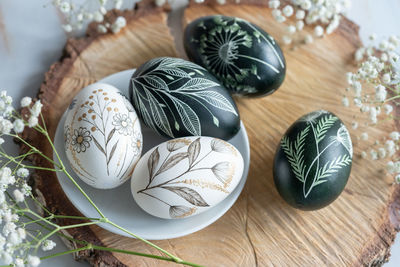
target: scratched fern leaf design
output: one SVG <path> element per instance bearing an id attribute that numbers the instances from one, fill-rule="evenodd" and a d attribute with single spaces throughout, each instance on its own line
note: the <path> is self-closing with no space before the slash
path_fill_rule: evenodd
<path id="1" fill-rule="evenodd" d="M 307 126 L 300 132 L 299 132 L 294 140 L 290 140 L 288 136 L 284 136 L 281 141 L 281 146 L 295 176 L 303 185 L 303 195 L 306 199 L 314 188 L 328 181 L 329 176 L 340 171 L 343 168 L 350 165 L 352 161 L 352 156 L 353 152 L 351 140 L 349 133 L 345 126 L 342 123 L 334 136 L 330 136 L 327 143 L 324 146 L 320 143 L 327 138 L 327 133 L 334 125 L 338 121 L 337 117 L 324 111 L 318 111 L 310 114 L 300 119 L 300 121 L 306 122 Z M 335 145 L 341 145 L 346 149 L 347 153 L 338 156 L 328 161 L 321 167 L 320 158 L 327 149 Z M 309 134 L 316 148 L 317 155 L 308 162 L 305 161 L 304 147 Z M 314 174 L 311 173 L 314 167 Z"/>
<path id="2" fill-rule="evenodd" d="M 220 86 L 219 83 L 209 79 L 204 76 L 206 70 L 199 65 L 177 58 L 165 58 L 152 59 L 144 65 L 135 76 L 131 79 L 133 99 L 135 106 L 139 110 L 146 125 L 150 127 L 161 134 L 174 138 L 173 128 L 178 132 L 182 127 L 193 136 L 202 136 L 202 131 L 201 122 L 198 116 L 191 106 L 181 99 L 184 97 L 198 103 L 208 113 L 214 125 L 219 126 L 219 118 L 206 106 L 209 105 L 221 110 L 231 113 L 238 116 L 235 108 L 227 98 L 216 91 L 206 90 L 213 87 Z M 171 89 L 171 84 L 180 84 L 177 88 Z M 172 118 L 173 124 L 168 120 Z"/>
<path id="3" fill-rule="evenodd" d="M 199 39 L 192 38 L 191 42 L 199 44 L 199 52 L 205 65 L 213 73 L 230 89 L 234 92 L 239 92 L 252 93 L 256 92 L 256 88 L 252 86 L 241 84 L 245 78 L 252 78 L 261 80 L 259 69 L 257 65 L 261 64 L 266 66 L 276 73 L 281 73 L 278 69 L 269 63 L 256 57 L 252 57 L 241 52 L 245 48 L 252 48 L 254 42 L 260 42 L 262 38 L 272 49 L 282 68 L 284 67 L 283 61 L 274 47 L 275 41 L 271 36 L 265 36 L 255 27 L 250 23 L 242 19 L 219 16 L 215 16 L 213 27 L 207 27 L 203 21 L 198 23 L 197 27 L 204 29 L 205 33 L 200 36 Z M 251 66 L 243 67 L 238 67 L 237 61 L 241 59 L 246 59 L 253 63 Z M 252 32 L 241 29 L 243 24 L 248 26 Z"/>

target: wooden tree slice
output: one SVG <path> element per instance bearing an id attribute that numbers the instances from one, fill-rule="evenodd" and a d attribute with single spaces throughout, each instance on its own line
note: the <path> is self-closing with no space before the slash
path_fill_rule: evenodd
<path id="1" fill-rule="evenodd" d="M 246 125 L 251 145 L 251 165 L 247 184 L 236 204 L 220 219 L 209 227 L 185 237 L 154 242 L 160 246 L 186 260 L 208 266 L 319 266 L 380 265 L 388 259 L 390 246 L 400 225 L 400 187 L 392 184 L 392 177 L 386 177 L 383 171 L 384 164 L 354 157 L 352 174 L 344 192 L 333 204 L 319 211 L 306 212 L 293 209 L 280 198 L 273 184 L 272 167 L 275 150 L 284 132 L 300 116 L 311 111 L 322 108 L 332 111 L 349 124 L 358 108 L 342 108 L 340 104 L 343 90 L 346 86 L 345 73 L 355 69 L 352 58 L 355 50 L 360 44 L 357 25 L 344 18 L 339 28 L 332 34 L 309 45 L 297 47 L 283 47 L 288 67 L 286 80 L 280 89 L 271 96 L 253 99 L 237 99 L 242 119 Z M 38 96 L 45 105 L 43 113 L 51 136 L 54 136 L 59 119 L 74 95 L 85 86 L 115 72 L 138 66 L 151 58 L 161 56 L 176 56 L 173 39 L 169 32 L 166 12 L 155 7 L 148 1 L 143 1 L 135 10 L 124 12 L 128 25 L 119 34 L 100 35 L 95 32 L 96 24 L 91 25 L 85 38 L 68 40 L 62 60 L 53 65 L 47 74 Z M 185 11 L 184 24 L 201 16 L 219 14 L 241 17 L 257 24 L 279 40 L 284 33 L 285 26 L 274 21 L 266 5 L 267 1 L 257 0 L 242 0 L 240 5 L 234 4 L 218 5 L 213 0 L 200 5 L 192 3 Z M 53 173 L 38 171 L 33 175 L 36 191 L 48 208 L 57 214 L 76 215 L 80 214 L 66 197 Z M 160 254 L 137 240 L 119 236 L 94 226 L 68 230 L 67 234 L 79 239 L 111 247 Z M 91 251 L 77 253 L 76 258 L 87 260 L 94 266 L 149 266 L 170 265 L 155 260 L 115 253 Z M 33 131 L 26 130 L 23 134 L 24 139 L 38 147 L 51 157 L 52 151 L 49 145 Z M 371 138 L 377 138 L 394 129 L 394 125 L 385 125 L 378 129 L 372 129 Z M 366 148 L 355 138 L 361 133 L 361 129 L 351 131 L 356 155 Z M 51 167 L 46 161 L 34 156 L 33 162 L 40 166 Z M 114 12 L 107 15 L 111 20 L 121 13 Z M 71 224 L 70 220 L 60 220 L 59 224 Z M 78 244 L 68 243 L 72 247 Z"/>

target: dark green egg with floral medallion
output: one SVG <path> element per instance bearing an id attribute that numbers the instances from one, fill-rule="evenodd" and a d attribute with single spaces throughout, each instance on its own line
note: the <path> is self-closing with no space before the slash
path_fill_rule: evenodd
<path id="1" fill-rule="evenodd" d="M 190 60 L 204 67 L 217 77 L 230 92 L 234 94 L 248 96 L 261 96 L 270 94 L 279 88 L 285 78 L 286 68 L 285 59 L 281 50 L 274 38 L 257 26 L 245 20 L 238 18 L 218 15 L 202 17 L 190 23 L 186 28 L 184 34 L 184 48 Z"/>
<path id="2" fill-rule="evenodd" d="M 178 58 L 163 57 L 150 60 L 139 67 L 133 75 L 130 81 L 130 99 L 138 115 L 142 122 L 163 136 L 174 138 L 189 136 L 209 136 L 227 140 L 233 137 L 240 130 L 240 118 L 236 105 L 228 91 L 223 87 L 219 81 L 204 68 L 194 63 Z"/>
<path id="3" fill-rule="evenodd" d="M 318 110 L 305 115 L 293 123 L 282 138 L 276 152 L 273 169 L 274 182 L 279 193 L 288 204 L 296 208 L 304 210 L 314 210 L 322 208 L 328 205 L 336 199 L 342 192 L 348 180 L 351 171 L 353 150 L 350 136 L 346 127 L 338 117 L 328 111 Z"/>

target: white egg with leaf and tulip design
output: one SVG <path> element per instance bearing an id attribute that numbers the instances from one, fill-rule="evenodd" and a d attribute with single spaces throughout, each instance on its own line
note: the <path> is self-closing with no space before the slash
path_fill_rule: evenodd
<path id="1" fill-rule="evenodd" d="M 239 151 L 229 143 L 217 138 L 192 136 L 170 140 L 159 145 L 148 151 L 139 161 L 132 176 L 131 185 L 132 194 L 137 204 L 148 213 L 154 216 L 167 219 L 175 219 L 186 218 L 203 212 L 216 205 L 227 197 L 237 186 L 242 176 L 244 166 L 243 159 Z"/>
<path id="2" fill-rule="evenodd" d="M 135 111 L 129 101 L 122 95 L 118 89 L 110 85 L 102 83 L 95 83 L 81 90 L 71 103 L 68 109 L 66 120 L 64 126 L 64 138 L 66 155 L 74 172 L 78 175 L 81 180 L 93 187 L 100 189 L 108 189 L 116 187 L 122 184 L 131 177 L 134 168 L 141 155 L 142 145 L 142 136 L 140 123 Z"/>

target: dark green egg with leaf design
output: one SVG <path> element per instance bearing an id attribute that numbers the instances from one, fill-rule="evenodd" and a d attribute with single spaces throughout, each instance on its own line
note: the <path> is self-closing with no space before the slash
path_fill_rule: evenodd
<path id="1" fill-rule="evenodd" d="M 131 101 L 139 117 L 145 124 L 164 136 L 174 138 L 188 136 L 209 136 L 227 140 L 234 136 L 240 130 L 240 117 L 236 106 L 228 91 L 221 85 L 219 81 L 204 68 L 192 62 L 177 58 L 162 57 L 153 59 L 143 64 L 136 70 L 131 79 L 129 92 Z"/>
<path id="2" fill-rule="evenodd" d="M 279 193 L 287 203 L 296 208 L 304 210 L 314 210 L 322 208 L 328 205 L 336 199 L 342 192 L 348 180 L 351 170 L 353 149 L 351 139 L 348 131 L 346 127 L 338 117 L 328 111 L 318 110 L 305 115 L 295 122 L 287 131 L 281 140 L 275 156 L 273 174 L 276 187 Z"/>
<path id="3" fill-rule="evenodd" d="M 261 96 L 270 94 L 279 88 L 285 78 L 286 68 L 285 58 L 279 46 L 274 39 L 274 38 L 257 26 L 245 20 L 238 18 L 218 15 L 202 17 L 190 23 L 186 28 L 184 34 L 184 47 L 190 60 L 205 67 L 223 83 L 226 88 L 230 90 L 232 94 L 251 96 Z"/>

